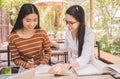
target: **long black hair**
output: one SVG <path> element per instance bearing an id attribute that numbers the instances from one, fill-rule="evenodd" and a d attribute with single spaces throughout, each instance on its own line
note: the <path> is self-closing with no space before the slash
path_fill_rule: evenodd
<path id="1" fill-rule="evenodd" d="M 79 29 L 78 27 L 78 31 L 76 37 L 78 40 L 78 57 L 81 56 L 83 46 L 85 33 L 85 15 L 84 10 L 81 6 L 77 5 L 75 5 L 71 6 L 71 7 L 67 9 L 66 14 L 68 14 L 74 17 L 80 24 Z"/>
<path id="2" fill-rule="evenodd" d="M 19 29 L 23 28 L 23 24 L 22 21 L 24 17 L 32 13 L 36 13 L 38 16 L 38 23 L 35 28 L 35 29 L 40 28 L 39 21 L 39 14 L 38 10 L 35 5 L 31 4 L 23 4 L 19 12 L 17 19 L 13 28 L 11 32 L 11 33 Z"/>

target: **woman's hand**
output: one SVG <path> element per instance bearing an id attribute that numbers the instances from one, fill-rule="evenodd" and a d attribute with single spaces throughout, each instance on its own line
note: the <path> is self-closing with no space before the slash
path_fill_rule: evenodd
<path id="1" fill-rule="evenodd" d="M 52 67 L 48 72 L 49 73 L 55 74 L 59 74 L 63 73 L 67 70 L 69 69 L 70 65 L 68 64 L 57 64 L 53 66 Z"/>
<path id="2" fill-rule="evenodd" d="M 79 67 L 79 63 L 76 61 L 74 62 L 73 62 L 70 64 L 66 63 L 68 64 L 57 64 L 53 66 L 52 67 L 48 72 L 48 73 L 55 74 L 59 74 L 63 73 L 71 68 L 71 65 L 73 69 L 74 68 Z"/>
<path id="3" fill-rule="evenodd" d="M 79 63 L 76 61 L 75 61 L 71 63 L 73 69 L 74 68 L 80 67 Z"/>
<path id="4" fill-rule="evenodd" d="M 29 60 L 26 65 L 27 68 L 30 69 L 28 68 L 33 68 L 37 67 L 37 66 L 32 58 L 30 62 Z"/>
<path id="5" fill-rule="evenodd" d="M 52 46 L 56 48 L 59 49 L 59 44 L 54 41 L 50 40 L 51 47 Z"/>

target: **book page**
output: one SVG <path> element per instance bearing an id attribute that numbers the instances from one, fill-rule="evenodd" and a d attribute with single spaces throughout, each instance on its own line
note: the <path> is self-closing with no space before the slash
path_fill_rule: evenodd
<path id="1" fill-rule="evenodd" d="M 48 73 L 48 72 L 51 68 L 51 66 L 42 64 L 35 68 L 35 71 L 36 69 L 35 73 L 40 73 L 41 74 Z"/>
<path id="2" fill-rule="evenodd" d="M 114 65 L 116 64 L 112 64 L 107 67 L 110 67 L 116 71 L 120 74 L 120 66 Z"/>
<path id="3" fill-rule="evenodd" d="M 113 64 L 107 64 L 99 60 L 97 60 L 93 62 L 89 64 L 88 64 L 85 66 L 81 68 L 79 67 L 80 68 L 75 68 L 74 71 L 75 71 L 77 75 L 89 75 L 102 74 L 113 74 L 120 73 L 120 68 L 119 68 Z"/>
<path id="4" fill-rule="evenodd" d="M 90 64 L 93 64 L 97 69 L 98 67 L 98 69 L 103 71 L 104 68 L 109 66 L 105 63 L 99 60 L 95 60 L 95 61 Z"/>
<path id="5" fill-rule="evenodd" d="M 95 61 L 94 63 L 92 63 L 97 69 L 102 70 L 103 73 L 120 73 L 120 68 L 115 65 L 116 64 L 107 64 L 99 60 Z"/>
<path id="6" fill-rule="evenodd" d="M 74 69 L 76 74 L 79 75 L 89 75 L 102 74 L 103 72 L 98 69 L 93 65 L 91 64 L 87 64 L 87 65 L 81 68 L 76 68 Z"/>
<path id="7" fill-rule="evenodd" d="M 51 66 L 50 65 L 40 64 L 39 66 L 35 68 L 35 76 L 52 76 L 54 74 L 49 74 L 48 72 L 51 68 Z"/>
<path id="8" fill-rule="evenodd" d="M 69 75 L 73 73 L 68 71 L 67 71 L 63 73 L 57 74 L 51 74 L 47 72 L 51 69 L 51 66 L 49 65 L 44 64 L 42 65 L 43 64 L 39 65 L 40 66 L 36 67 L 35 73 L 35 76 L 54 76 L 52 75 L 56 76 L 60 76 Z"/>
<path id="9" fill-rule="evenodd" d="M 104 68 L 104 71 L 109 72 L 112 74 L 115 74 L 120 73 L 120 68 L 116 66 L 113 64 L 109 64 L 108 66 Z"/>

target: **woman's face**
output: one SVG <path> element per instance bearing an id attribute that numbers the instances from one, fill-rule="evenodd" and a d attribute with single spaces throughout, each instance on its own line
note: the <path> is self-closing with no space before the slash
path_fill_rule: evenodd
<path id="1" fill-rule="evenodd" d="M 22 21 L 23 23 L 24 29 L 29 30 L 34 30 L 34 29 L 38 23 L 38 15 L 34 13 L 30 14 L 24 17 Z"/>
<path id="2" fill-rule="evenodd" d="M 74 17 L 68 14 L 65 15 L 65 19 L 66 25 L 67 25 L 69 30 L 72 32 L 77 32 L 80 24 Z"/>

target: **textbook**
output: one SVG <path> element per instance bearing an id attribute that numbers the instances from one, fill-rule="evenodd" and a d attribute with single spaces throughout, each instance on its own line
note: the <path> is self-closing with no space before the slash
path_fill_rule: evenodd
<path id="1" fill-rule="evenodd" d="M 72 72 L 69 72 L 69 70 L 63 73 L 55 74 L 51 74 L 47 72 L 51 69 L 51 66 L 50 65 L 42 64 L 40 65 L 37 67 L 36 66 L 35 72 L 35 76 L 63 76 L 72 74 Z"/>
<path id="2" fill-rule="evenodd" d="M 42 64 L 40 65 L 39 66 L 35 68 L 35 76 L 43 75 L 41 76 L 46 75 L 50 75 L 48 76 L 52 75 L 51 76 L 54 74 L 49 74 L 48 72 L 51 67 L 52 66 Z"/>
<path id="3" fill-rule="evenodd" d="M 47 72 L 51 69 L 51 66 L 46 64 L 41 64 L 35 68 L 30 69 L 26 69 L 26 70 L 14 76 L 10 77 L 10 79 L 33 79 L 35 77 L 48 76 L 63 76 L 70 75 L 73 73 L 68 71 L 64 72 L 66 73 L 55 74 L 51 74 Z"/>
<path id="4" fill-rule="evenodd" d="M 94 62 L 86 65 L 87 66 L 75 68 L 73 69 L 77 76 L 81 76 L 84 75 L 82 76 L 89 75 L 96 75 L 109 74 L 113 74 L 120 73 L 120 68 L 116 66 L 113 64 L 107 64 L 101 61 L 98 60 Z"/>

